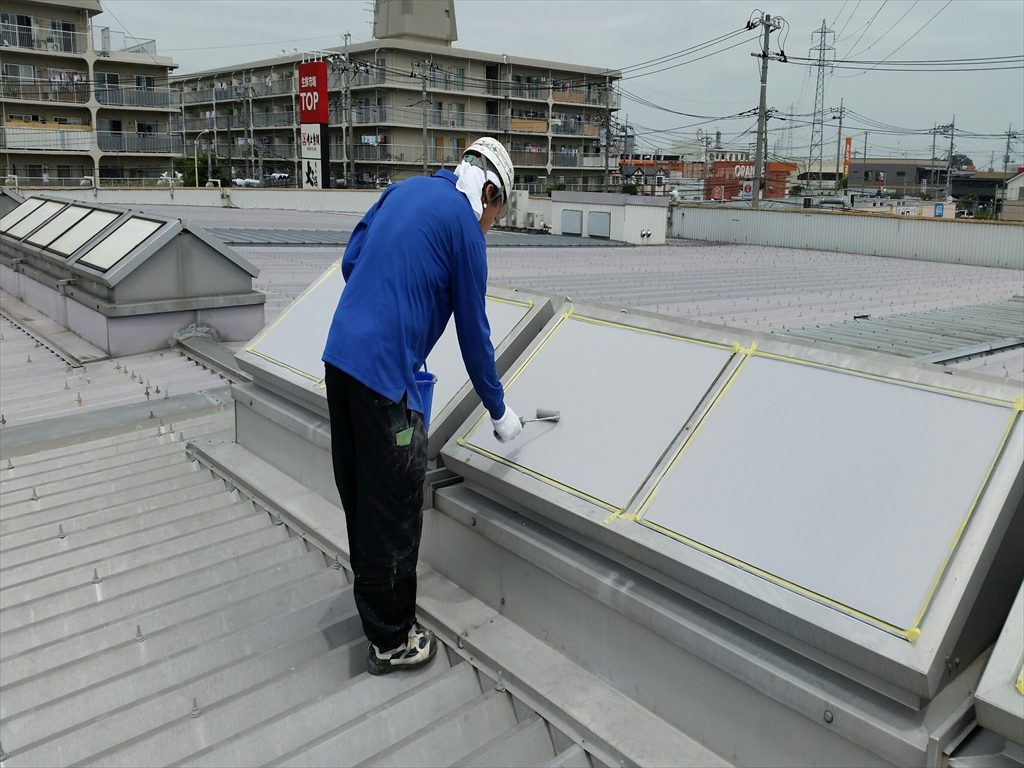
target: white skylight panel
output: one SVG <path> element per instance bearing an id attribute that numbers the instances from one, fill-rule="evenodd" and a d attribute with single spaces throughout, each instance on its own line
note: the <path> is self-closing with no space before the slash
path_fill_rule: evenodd
<path id="1" fill-rule="evenodd" d="M 90 214 L 81 220 L 62 235 L 49 244 L 48 248 L 65 256 L 69 256 L 117 218 L 120 214 L 107 211 L 93 210 Z"/>
<path id="2" fill-rule="evenodd" d="M 164 223 L 135 217 L 131 217 L 109 235 L 98 243 L 78 259 L 78 263 L 86 265 L 102 271 L 107 271 L 130 253 L 161 227 Z"/>
<path id="3" fill-rule="evenodd" d="M 502 445 L 494 436 L 489 418 L 480 419 L 465 438 L 465 445 L 614 511 L 626 507 L 728 362 L 732 350 L 658 333 L 572 316 L 564 320 L 506 387 L 506 401 L 521 417 L 532 418 L 538 409 L 561 411 L 560 423 L 530 423 L 516 440 Z"/>
<path id="4" fill-rule="evenodd" d="M 914 630 L 966 524 L 979 492 L 1006 437 L 1012 408 L 791 362 L 752 357 L 707 416 L 659 486 L 642 518 L 695 547 L 821 602 L 906 633 Z"/>
<path id="5" fill-rule="evenodd" d="M 91 212 L 89 208 L 71 205 L 52 219 L 44 226 L 40 228 L 27 238 L 27 242 L 42 246 L 46 246 Z"/>
<path id="6" fill-rule="evenodd" d="M 66 206 L 65 202 L 45 201 L 42 204 L 8 229 L 6 233 L 12 237 L 21 238 L 45 222 L 60 210 Z"/>
<path id="7" fill-rule="evenodd" d="M 40 206 L 44 201 L 37 198 L 29 198 L 2 218 L 0 218 L 0 232 L 7 232 L 8 229 Z"/>

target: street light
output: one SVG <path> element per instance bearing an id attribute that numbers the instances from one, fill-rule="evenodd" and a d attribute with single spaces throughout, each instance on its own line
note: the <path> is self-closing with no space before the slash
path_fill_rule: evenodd
<path id="1" fill-rule="evenodd" d="M 210 129 L 205 129 L 196 136 L 194 143 L 194 179 L 196 188 L 199 188 L 198 179 L 198 169 L 197 150 L 199 139 L 203 135 L 210 132 Z"/>

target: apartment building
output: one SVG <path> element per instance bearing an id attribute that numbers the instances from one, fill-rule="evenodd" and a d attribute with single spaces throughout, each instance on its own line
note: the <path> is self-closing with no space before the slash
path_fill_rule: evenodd
<path id="1" fill-rule="evenodd" d="M 517 188 L 534 191 L 560 184 L 571 189 L 599 189 L 603 186 L 606 163 L 614 170 L 618 154 L 612 149 L 606 162 L 604 137 L 611 113 L 619 107 L 615 71 L 452 47 L 456 34 L 454 0 L 376 0 L 373 40 L 316 53 L 329 61 L 331 185 L 378 185 L 457 163 L 462 151 L 479 135 L 491 134 L 505 143 L 517 168 Z M 264 179 L 276 171 L 298 179 L 297 65 L 311 54 L 294 54 L 174 78 L 181 92 L 182 112 L 178 126 L 183 132 L 186 148 L 212 146 L 223 164 L 233 167 L 233 175 Z"/>
<path id="2" fill-rule="evenodd" d="M 102 11 L 99 0 L 4 0 L 0 13 L 0 172 L 6 177 L 17 176 L 20 184 L 78 185 L 94 179 L 112 183 L 154 182 L 162 173 L 171 171 L 173 158 L 183 152 L 182 135 L 169 132 L 171 116 L 181 114 L 176 92 L 168 86 L 171 70 L 176 66 L 170 58 L 158 55 L 154 41 L 132 38 L 105 28 L 94 28 L 91 19 Z"/>

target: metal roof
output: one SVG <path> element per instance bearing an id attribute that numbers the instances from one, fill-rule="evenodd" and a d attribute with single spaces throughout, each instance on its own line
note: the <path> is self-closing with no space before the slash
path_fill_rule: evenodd
<path id="1" fill-rule="evenodd" d="M 813 341 L 825 341 L 851 348 L 884 352 L 924 362 L 951 365 L 975 359 L 988 353 L 1017 349 L 1017 355 L 1024 351 L 1024 296 L 1008 300 L 983 304 L 887 315 L 876 319 L 867 316 L 830 324 L 809 326 L 779 331 L 782 335 Z M 1019 377 L 1023 372 L 1018 368 L 1012 372 Z"/>
<path id="2" fill-rule="evenodd" d="M 577 765 L 606 764 L 555 725 L 490 675 L 444 644 L 432 665 L 415 672 L 375 678 L 365 671 L 366 648 L 347 571 L 293 534 L 281 519 L 192 458 L 185 446 L 232 429 L 231 410 L 3 459 L 0 470 L 4 490 L 2 560 L 3 640 L 0 657 L 4 691 L 0 706 L 5 767 L 85 763 L 109 765 L 356 765 Z M 659 742 L 637 745 L 638 753 L 663 763 L 676 753 L 714 765 L 722 762 L 664 723 L 594 680 L 594 694 L 611 718 L 638 722 L 637 741 L 652 741 L 641 732 L 657 730 Z M 508 627 L 518 646 L 542 658 L 550 652 L 538 641 Z M 421 592 L 429 596 L 454 586 L 422 573 Z M 487 610 L 464 593 L 462 609 Z M 590 675 L 577 667 L 577 680 Z"/>

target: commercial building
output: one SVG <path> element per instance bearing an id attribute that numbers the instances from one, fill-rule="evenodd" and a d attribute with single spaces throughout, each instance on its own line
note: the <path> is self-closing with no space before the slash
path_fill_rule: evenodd
<path id="1" fill-rule="evenodd" d="M 849 172 L 849 189 L 877 190 L 884 189 L 895 193 L 917 195 L 924 193 L 932 193 L 937 189 L 942 190 L 946 184 L 947 174 L 947 161 L 938 159 L 877 158 L 861 158 L 851 160 Z"/>
<path id="2" fill-rule="evenodd" d="M 516 187 L 532 191 L 563 184 L 568 188 L 598 189 L 603 186 L 606 166 L 615 167 L 617 154 L 605 157 L 603 137 L 612 111 L 619 108 L 619 98 L 612 87 L 619 76 L 615 71 L 451 47 L 457 36 L 454 0 L 423 0 L 414 4 L 381 0 L 375 5 L 374 40 L 317 53 L 328 61 L 331 184 L 378 185 L 457 163 L 462 152 L 478 135 L 491 134 L 506 144 L 517 170 Z M 298 65 L 309 54 L 295 54 L 182 76 L 174 80 L 183 101 L 181 117 L 174 129 L 183 131 L 186 150 L 210 143 L 220 160 L 234 169 L 234 176 L 267 177 L 272 171 L 298 176 Z"/>
<path id="3" fill-rule="evenodd" d="M 749 195 L 744 195 L 744 181 L 754 181 L 754 163 L 749 161 L 740 161 L 718 160 L 713 163 L 705 182 L 705 199 L 718 200 L 727 200 L 739 198 L 749 199 Z M 765 183 L 761 199 L 780 199 L 786 197 L 789 178 L 798 169 L 795 164 L 783 162 L 766 162 L 765 167 Z"/>
<path id="4" fill-rule="evenodd" d="M 1016 174 L 1006 182 L 1004 189 L 1001 218 L 1006 221 L 1013 221 L 1024 222 L 1024 169 L 1019 168 Z"/>
<path id="5" fill-rule="evenodd" d="M 2 53 L 2 79 L 0 83 L 0 171 L 6 177 L 17 176 L 20 184 L 78 185 L 85 179 L 153 179 L 172 168 L 172 158 L 183 153 L 181 135 L 169 133 L 170 117 L 178 111 L 176 95 L 167 85 L 170 72 L 176 66 L 170 58 L 158 55 L 155 41 L 138 39 L 92 26 L 92 18 L 103 11 L 98 0 L 16 0 L 4 3 L 0 18 L 0 49 Z"/>

